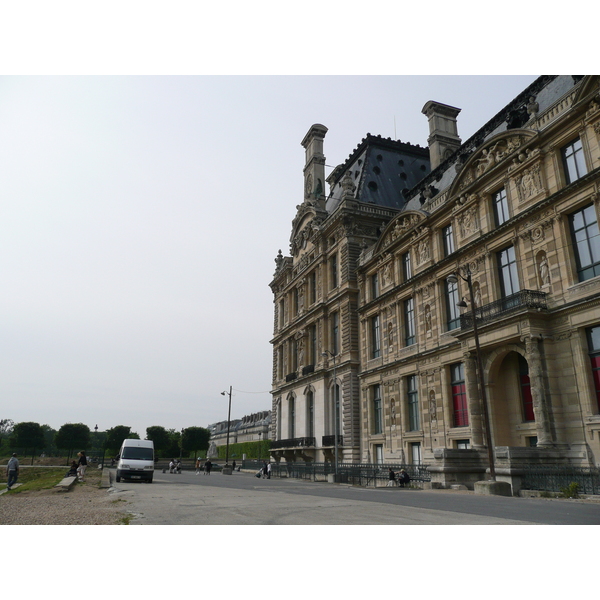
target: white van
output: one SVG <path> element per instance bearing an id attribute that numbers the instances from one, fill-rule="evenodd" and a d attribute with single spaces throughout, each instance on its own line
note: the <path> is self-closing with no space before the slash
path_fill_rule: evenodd
<path id="1" fill-rule="evenodd" d="M 152 484 L 154 468 L 154 446 L 152 440 L 125 439 L 121 447 L 118 458 L 116 477 L 116 481 L 120 482 L 121 478 L 135 480 L 143 480 Z"/>

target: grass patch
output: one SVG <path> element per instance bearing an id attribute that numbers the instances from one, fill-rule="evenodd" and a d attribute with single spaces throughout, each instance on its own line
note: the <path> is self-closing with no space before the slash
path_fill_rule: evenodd
<path id="1" fill-rule="evenodd" d="M 18 483 L 23 484 L 13 489 L 8 493 L 19 493 L 25 491 L 30 491 L 48 489 L 52 488 L 64 478 L 66 471 L 64 467 L 56 468 L 47 468 L 30 467 L 26 468 L 21 468 L 19 472 Z M 2 479 L 5 484 L 7 480 L 6 474 L 4 471 Z"/>

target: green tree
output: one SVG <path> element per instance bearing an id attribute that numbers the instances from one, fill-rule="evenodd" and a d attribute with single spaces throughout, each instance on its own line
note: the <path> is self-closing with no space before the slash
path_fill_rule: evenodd
<path id="1" fill-rule="evenodd" d="M 168 429 L 167 432 L 169 436 L 170 443 L 166 453 L 169 457 L 174 458 L 180 456 L 181 446 L 181 432 L 174 429 Z"/>
<path id="2" fill-rule="evenodd" d="M 9 438 L 12 433 L 14 426 L 14 422 L 10 419 L 2 419 L 0 422 L 0 454 L 6 454 L 9 450 L 7 446 Z"/>
<path id="3" fill-rule="evenodd" d="M 41 426 L 44 434 L 44 449 L 46 454 L 51 456 L 57 454 L 57 448 L 54 442 L 57 432 L 50 426 L 46 424 Z"/>
<path id="4" fill-rule="evenodd" d="M 197 457 L 199 452 L 206 452 L 209 447 L 210 432 L 208 429 L 201 427 L 189 427 L 183 430 L 182 443 L 182 447 L 184 451 L 192 452 L 195 458 Z"/>
<path id="5" fill-rule="evenodd" d="M 171 437 L 165 428 L 161 426 L 151 426 L 146 429 L 146 439 L 154 442 L 155 453 L 159 456 L 164 457 L 168 452 L 171 446 Z"/>
<path id="6" fill-rule="evenodd" d="M 125 439 L 139 439 L 139 435 L 135 432 L 131 432 L 131 427 L 120 425 L 107 430 L 106 445 L 106 449 L 115 454 L 119 451 L 122 444 Z"/>
<path id="7" fill-rule="evenodd" d="M 15 425 L 10 439 L 10 446 L 14 449 L 19 449 L 24 455 L 31 451 L 33 465 L 33 458 L 37 451 L 41 451 L 44 447 L 44 433 L 41 424 L 33 422 L 23 422 Z"/>
<path id="8" fill-rule="evenodd" d="M 80 423 L 68 423 L 61 426 L 55 437 L 54 442 L 59 449 L 68 451 L 68 458 L 70 459 L 75 449 L 86 450 L 90 443 L 90 430 L 87 425 Z"/>

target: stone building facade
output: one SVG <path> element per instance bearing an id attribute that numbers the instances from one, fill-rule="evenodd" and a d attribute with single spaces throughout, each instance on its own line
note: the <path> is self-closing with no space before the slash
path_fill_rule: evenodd
<path id="1" fill-rule="evenodd" d="M 269 429 L 271 421 L 271 411 L 261 411 L 259 412 L 246 415 L 240 419 L 234 419 L 229 422 L 229 443 L 232 444 L 246 442 L 257 442 L 269 438 Z M 209 452 L 209 456 L 216 456 L 216 447 L 226 445 L 227 439 L 228 421 L 221 421 L 208 426 L 210 433 L 210 442 L 213 453 Z"/>
<path id="2" fill-rule="evenodd" d="M 275 459 L 329 460 L 333 415 L 333 361 L 324 349 L 336 354 L 336 381 L 340 388 L 340 461 L 426 463 L 442 484 L 477 481 L 489 466 L 486 438 L 491 435 L 497 477 L 509 479 L 524 464 L 600 465 L 600 79 L 593 76 L 541 76 L 463 144 L 458 136 L 457 119 L 460 109 L 430 101 L 422 108 L 430 127 L 429 150 L 368 136 L 346 162 L 331 173 L 329 197 L 323 196 L 322 142 L 326 129 L 317 125 L 307 134 L 306 193 L 293 224 L 290 257 L 279 256 L 272 286 L 275 298 L 272 440 Z M 407 174 L 401 153 L 419 156 L 418 168 Z M 486 406 L 478 386 L 477 359 L 481 359 Z M 403 172 L 407 185 L 398 190 L 387 183 L 400 181 Z M 473 315 L 481 348 L 477 353 Z M 486 429 L 485 405 L 489 410 L 489 433 Z"/>

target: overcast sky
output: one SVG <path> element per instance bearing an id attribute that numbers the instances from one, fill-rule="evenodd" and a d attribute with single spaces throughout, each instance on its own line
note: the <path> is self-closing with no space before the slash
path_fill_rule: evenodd
<path id="1" fill-rule="evenodd" d="M 278 249 L 288 255 L 291 222 L 303 197 L 304 150 L 299 144 L 312 123 L 321 123 L 330 128 L 325 140 L 327 170 L 344 161 L 368 132 L 426 146 L 429 127 L 421 109 L 429 99 L 460 107 L 459 133 L 464 141 L 536 77 L 532 75 L 477 77 L 431 76 L 7 76 L 0 79 L 0 167 L 2 206 L 0 224 L 1 314 L 0 329 L 2 418 L 60 426 L 67 422 L 81 422 L 100 429 L 129 424 L 142 438 L 151 424 L 172 428 L 207 425 L 227 418 L 227 397 L 220 394 L 233 386 L 232 419 L 270 408 L 273 307 L 270 287 Z"/>

